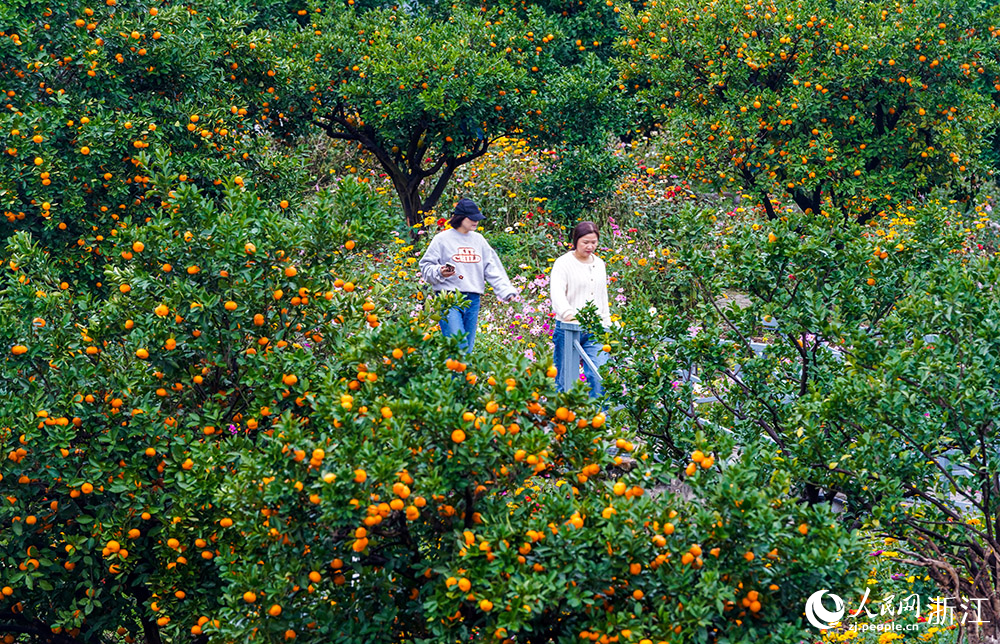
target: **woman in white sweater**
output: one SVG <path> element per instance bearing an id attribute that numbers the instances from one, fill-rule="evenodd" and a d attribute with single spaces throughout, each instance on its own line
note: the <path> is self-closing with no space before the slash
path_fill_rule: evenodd
<path id="1" fill-rule="evenodd" d="M 599 240 L 599 229 L 593 222 L 585 221 L 576 225 L 572 232 L 572 250 L 556 260 L 550 274 L 551 300 L 556 319 L 553 335 L 554 349 L 554 363 L 557 369 L 562 369 L 564 352 L 567 348 L 564 324 L 577 322 L 576 313 L 589 302 L 594 302 L 604 326 L 609 327 L 611 323 L 607 287 L 607 275 L 604 261 L 594 253 Z M 582 333 L 581 346 L 594 363 L 599 366 L 600 347 L 589 333 Z M 590 385 L 592 397 L 600 397 L 603 393 L 599 377 L 584 361 L 584 373 Z M 556 382 L 561 390 L 565 378 L 559 377 Z M 570 374 L 571 382 L 575 380 L 576 374 Z"/>

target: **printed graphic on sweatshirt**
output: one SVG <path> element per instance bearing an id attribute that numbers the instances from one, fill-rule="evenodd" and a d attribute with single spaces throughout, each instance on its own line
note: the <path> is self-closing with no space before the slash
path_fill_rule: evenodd
<path id="1" fill-rule="evenodd" d="M 458 247 L 457 252 L 452 257 L 453 260 L 458 263 L 481 263 L 482 258 L 473 247 Z"/>

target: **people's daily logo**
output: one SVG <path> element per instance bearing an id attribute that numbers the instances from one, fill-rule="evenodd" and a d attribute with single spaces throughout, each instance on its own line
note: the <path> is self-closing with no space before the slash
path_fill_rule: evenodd
<path id="1" fill-rule="evenodd" d="M 819 590 L 811 595 L 806 602 L 805 614 L 808 621 L 814 628 L 825 630 L 841 620 L 845 612 L 843 600 L 837 595 L 829 593 L 825 590 Z M 833 611 L 828 610 L 823 604 L 823 596 L 828 594 L 833 601 L 834 607 Z"/>

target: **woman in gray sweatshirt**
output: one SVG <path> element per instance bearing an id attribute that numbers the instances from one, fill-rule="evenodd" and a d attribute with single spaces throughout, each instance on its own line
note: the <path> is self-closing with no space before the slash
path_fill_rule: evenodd
<path id="1" fill-rule="evenodd" d="M 431 284 L 435 293 L 446 291 L 457 291 L 469 302 L 466 308 L 453 307 L 439 322 L 444 336 L 465 334 L 460 346 L 471 353 L 474 346 L 481 296 L 484 292 L 486 283 L 490 283 L 500 301 L 509 302 L 518 294 L 518 290 L 511 284 L 497 254 L 482 235 L 476 231 L 478 224 L 484 217 L 475 203 L 469 199 L 462 199 L 458 203 L 449 222 L 450 228 L 436 235 L 420 260 L 419 265 L 423 278 Z"/>

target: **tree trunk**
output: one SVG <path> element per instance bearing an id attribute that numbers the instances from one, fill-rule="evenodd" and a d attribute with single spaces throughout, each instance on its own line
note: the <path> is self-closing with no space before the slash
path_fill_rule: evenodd
<path id="1" fill-rule="evenodd" d="M 403 208 L 403 213 L 407 224 L 411 229 L 419 223 L 421 223 L 423 218 L 423 205 L 419 193 L 419 187 L 409 191 L 397 191 Z"/>

